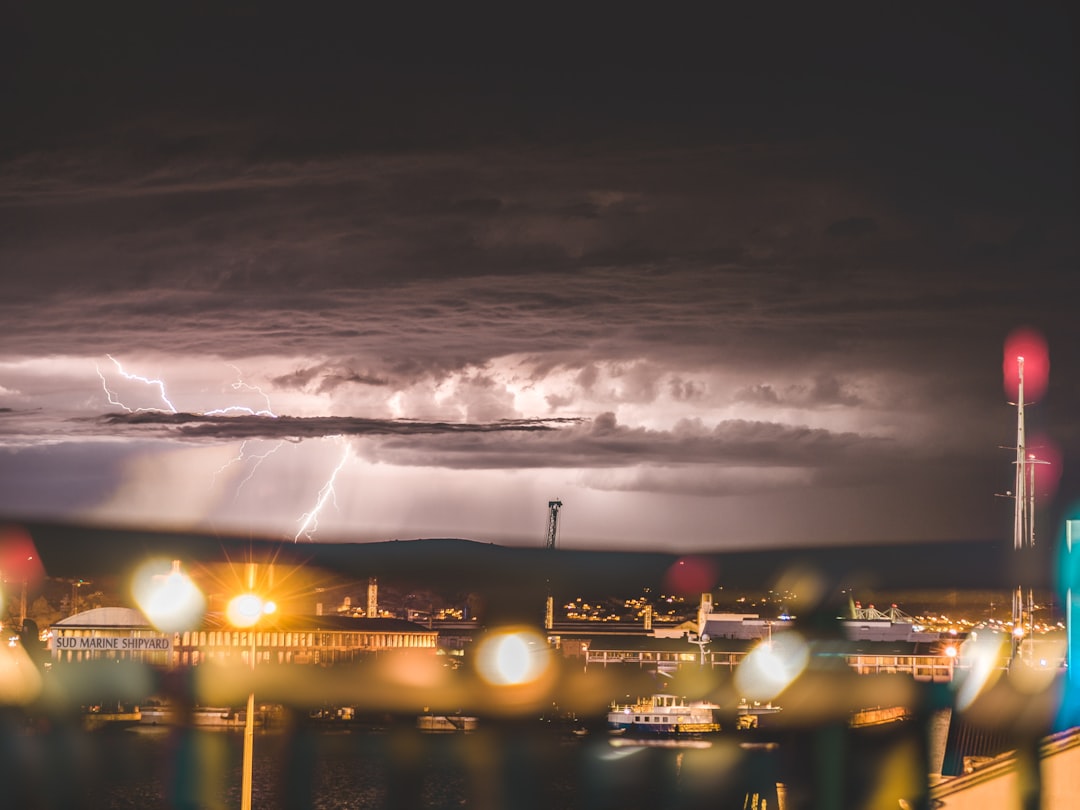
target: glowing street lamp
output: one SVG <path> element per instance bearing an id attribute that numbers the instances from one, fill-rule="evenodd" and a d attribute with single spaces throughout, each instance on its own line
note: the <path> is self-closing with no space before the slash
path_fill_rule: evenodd
<path id="1" fill-rule="evenodd" d="M 248 629 L 250 640 L 250 665 L 254 673 L 257 652 L 254 626 L 262 616 L 276 612 L 276 604 L 250 591 L 232 598 L 226 609 L 226 616 L 231 625 L 241 629 Z M 251 810 L 254 721 L 255 705 L 253 684 L 248 696 L 245 722 L 241 796 L 241 810 Z M 253 565 L 249 572 L 249 588 L 253 585 L 254 574 Z"/>

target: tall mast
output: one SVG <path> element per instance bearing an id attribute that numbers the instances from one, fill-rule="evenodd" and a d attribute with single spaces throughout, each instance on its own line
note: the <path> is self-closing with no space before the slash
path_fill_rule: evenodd
<path id="1" fill-rule="evenodd" d="M 1037 461 L 1026 453 L 1024 405 L 1024 356 L 1018 356 L 1017 434 L 1016 445 L 1014 506 L 1014 551 L 1020 551 L 1034 546 L 1034 521 L 1035 491 L 1034 468 Z M 1029 587 L 1026 596 L 1022 585 L 1018 585 L 1012 598 L 1012 657 L 1016 658 L 1020 650 L 1023 637 L 1034 631 L 1034 607 L 1033 592 Z"/>
<path id="2" fill-rule="evenodd" d="M 1017 429 L 1016 450 L 1015 484 L 1014 495 L 1015 500 L 1014 517 L 1014 549 L 1018 550 L 1026 545 L 1025 540 L 1028 535 L 1027 528 L 1027 515 L 1028 501 L 1026 493 L 1027 479 L 1026 471 L 1027 461 L 1025 443 L 1024 404 L 1024 357 L 1017 357 L 1018 369 Z"/>

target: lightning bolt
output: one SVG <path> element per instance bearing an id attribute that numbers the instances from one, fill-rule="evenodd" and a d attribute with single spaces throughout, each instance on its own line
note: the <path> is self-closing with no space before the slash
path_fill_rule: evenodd
<path id="1" fill-rule="evenodd" d="M 267 458 L 275 453 L 285 444 L 285 440 L 279 440 L 273 448 L 261 455 L 254 455 L 249 457 L 255 459 L 255 463 L 251 467 L 248 474 L 238 485 L 236 495 L 237 498 L 241 490 L 246 483 L 251 480 L 258 468 L 263 462 Z"/>
<path id="2" fill-rule="evenodd" d="M 119 361 L 111 355 L 105 355 L 113 362 L 117 369 L 118 373 L 126 379 L 143 383 L 158 388 L 161 399 L 168 407 L 168 411 L 172 413 L 178 413 L 176 408 L 166 395 L 165 386 L 162 380 L 147 378 L 127 372 Z M 146 411 L 162 411 L 166 409 L 158 408 L 131 408 L 119 400 L 117 396 L 108 386 L 106 378 L 95 361 L 95 367 L 102 382 L 103 389 L 107 395 L 110 404 L 123 408 L 130 413 Z"/>
<path id="3" fill-rule="evenodd" d="M 214 474 L 211 481 L 211 488 L 216 481 L 218 476 L 222 474 L 230 467 L 248 460 L 254 460 L 246 476 L 238 483 L 234 497 L 234 502 L 238 497 L 245 484 L 253 478 L 258 468 L 267 458 L 275 453 L 285 444 L 285 440 L 280 440 L 269 450 L 261 454 L 247 454 L 246 450 L 249 440 L 243 440 L 236 456 L 225 463 Z"/>
<path id="4" fill-rule="evenodd" d="M 318 516 L 332 499 L 336 507 L 335 480 L 352 455 L 351 446 L 346 442 L 342 457 L 319 492 L 315 505 L 299 519 L 300 527 L 294 537 L 294 542 L 299 542 L 301 538 L 311 541 L 318 528 Z M 272 409 L 269 397 L 259 386 L 250 384 L 244 381 L 242 372 L 236 365 L 228 364 L 237 374 L 236 381 L 230 384 L 233 390 L 239 392 L 243 391 L 256 393 L 265 400 L 266 408 L 257 410 L 246 406 L 235 405 L 199 412 L 203 415 L 243 414 L 277 419 L 278 415 Z M 262 454 L 247 454 L 248 441 L 244 440 L 236 456 L 225 463 L 214 474 L 210 486 L 231 466 L 250 460 L 254 461 L 247 474 L 238 485 L 234 497 L 235 501 L 245 484 L 253 478 L 261 464 L 283 446 L 285 440 L 279 440 L 274 447 Z M 160 397 L 170 413 L 179 412 L 167 396 L 164 380 L 150 378 L 128 372 L 117 358 L 107 353 L 108 359 L 114 364 L 118 373 L 125 379 L 157 388 Z M 124 403 L 116 392 L 110 388 L 106 376 L 95 361 L 96 370 L 109 403 L 130 413 L 146 411 L 165 411 L 165 408 L 133 408 Z M 327 437 L 343 441 L 342 436 Z"/>
<path id="5" fill-rule="evenodd" d="M 318 515 L 329 500 L 333 499 L 336 507 L 336 494 L 334 488 L 334 484 L 337 476 L 351 456 L 351 446 L 346 442 L 344 451 L 340 460 L 324 486 L 320 489 L 315 506 L 301 517 L 301 525 L 294 538 L 294 542 L 299 542 L 302 535 L 308 542 L 313 540 L 313 535 L 318 529 Z M 336 439 L 341 440 L 341 436 L 335 436 Z"/>
<path id="6" fill-rule="evenodd" d="M 230 413 L 240 413 L 277 418 L 277 414 L 273 412 L 269 397 L 259 386 L 252 385 L 244 381 L 241 370 L 233 364 L 228 364 L 237 372 L 237 380 L 230 385 L 234 391 L 251 391 L 261 395 L 266 403 L 266 409 L 257 410 L 243 406 L 230 406 L 205 412 L 206 415 L 222 415 Z"/>

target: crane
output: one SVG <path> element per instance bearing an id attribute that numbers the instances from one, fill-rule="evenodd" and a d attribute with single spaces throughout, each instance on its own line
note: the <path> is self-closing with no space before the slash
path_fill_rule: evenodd
<path id="1" fill-rule="evenodd" d="M 546 536 L 546 548 L 553 549 L 556 547 L 558 532 L 558 513 L 563 504 L 559 499 L 548 501 L 548 518 Z"/>

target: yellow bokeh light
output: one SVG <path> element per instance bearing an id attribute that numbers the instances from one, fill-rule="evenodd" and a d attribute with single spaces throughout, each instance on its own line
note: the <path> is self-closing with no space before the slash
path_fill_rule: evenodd
<path id="1" fill-rule="evenodd" d="M 519 685 L 534 682 L 547 672 L 551 659 L 550 649 L 542 636 L 530 630 L 507 630 L 493 633 L 481 642 L 477 651 L 477 668 L 482 678 L 495 685 Z"/>
<path id="2" fill-rule="evenodd" d="M 961 664 L 952 686 L 956 691 L 956 708 L 961 711 L 968 709 L 978 696 L 989 688 L 996 681 L 1000 674 L 1000 667 L 1008 647 L 1008 640 L 1004 635 L 993 632 L 972 632 L 961 645 L 958 657 Z"/>
<path id="3" fill-rule="evenodd" d="M 192 628 L 198 625 L 205 611 L 205 598 L 193 581 L 181 571 L 179 561 L 153 560 L 140 567 L 134 577 L 132 588 L 136 603 L 154 626 L 164 632 L 174 632 Z"/>
<path id="4" fill-rule="evenodd" d="M 762 643 L 750 652 L 735 671 L 735 683 L 740 695 L 751 700 L 770 701 L 783 691 L 803 672 L 809 661 L 809 649 L 807 644 L 796 631 L 787 631 L 768 642 Z"/>

